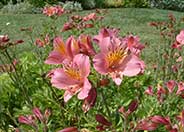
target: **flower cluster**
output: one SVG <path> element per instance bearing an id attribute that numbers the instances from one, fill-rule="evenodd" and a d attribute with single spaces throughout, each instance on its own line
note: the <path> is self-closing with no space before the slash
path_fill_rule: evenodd
<path id="1" fill-rule="evenodd" d="M 45 126 L 43 131 L 45 132 L 48 130 L 44 130 L 48 128 L 47 127 L 48 120 L 51 114 L 51 111 L 48 109 L 45 110 L 44 114 L 42 114 L 41 110 L 39 108 L 35 107 L 32 111 L 33 114 L 32 115 L 28 115 L 24 116 L 23 115 L 19 116 L 18 120 L 20 123 L 28 125 L 34 128 L 36 132 L 37 131 L 38 131 L 39 128 L 38 121 L 40 122 Z"/>
<path id="2" fill-rule="evenodd" d="M 56 5 L 58 6 L 52 6 L 44 7 L 43 12 L 43 14 L 50 17 L 53 16 L 60 16 L 64 13 L 64 9 L 60 6 Z"/>
<path id="3" fill-rule="evenodd" d="M 154 93 L 153 88 L 154 87 L 150 86 L 145 90 L 145 94 L 153 96 L 156 95 L 159 102 L 162 103 L 164 100 L 167 95 L 168 97 L 168 94 L 175 94 L 183 98 L 184 98 L 184 83 L 182 82 L 177 82 L 173 80 L 170 80 L 166 82 L 165 85 L 166 86 L 163 86 L 159 84 L 158 84 L 156 93 Z M 177 90 L 176 88 L 177 85 Z"/>
<path id="4" fill-rule="evenodd" d="M 11 46 L 19 44 L 25 42 L 22 40 L 17 40 L 13 42 L 10 42 L 10 40 L 8 36 L 9 35 L 0 35 L 0 49 L 5 49 Z"/>
<path id="5" fill-rule="evenodd" d="M 44 39 L 36 38 L 35 44 L 39 47 L 43 47 L 49 44 L 50 43 L 50 39 L 48 34 L 46 34 Z"/>
<path id="6" fill-rule="evenodd" d="M 109 29 L 105 28 L 101 29 L 98 35 L 94 36 L 94 40 L 100 48 L 100 52 L 98 54 L 93 47 L 91 38 L 87 35 L 80 35 L 78 39 L 75 39 L 72 35 L 68 38 L 65 44 L 61 37 L 56 37 L 53 42 L 54 44 L 54 49 L 49 55 L 45 63 L 50 64 L 62 64 L 62 68 L 58 68 L 51 71 L 48 75 L 51 79 L 51 82 L 54 87 L 65 90 L 64 101 L 66 102 L 74 95 L 78 94 L 78 99 L 83 99 L 87 98 L 89 93 L 92 86 L 88 78 L 90 74 L 90 58 L 91 58 L 95 70 L 100 74 L 105 75 L 109 75 L 117 85 L 120 85 L 123 78 L 123 76 L 134 76 L 143 73 L 145 66 L 143 61 L 139 58 L 139 54 L 144 47 L 140 42 L 137 36 L 130 35 L 126 37 L 118 37 L 118 30 L 114 29 Z"/>
<path id="7" fill-rule="evenodd" d="M 61 30 L 62 32 L 74 29 L 81 30 L 88 28 L 91 28 L 95 26 L 95 22 L 97 22 L 103 19 L 103 17 L 102 16 L 98 16 L 97 13 L 90 13 L 89 15 L 83 16 L 75 15 L 70 17 L 69 21 L 64 24 L 62 29 Z"/>

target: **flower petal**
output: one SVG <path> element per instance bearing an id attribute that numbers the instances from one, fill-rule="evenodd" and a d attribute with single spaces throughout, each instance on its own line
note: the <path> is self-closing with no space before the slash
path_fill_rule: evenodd
<path id="1" fill-rule="evenodd" d="M 54 72 L 51 78 L 51 82 L 53 86 L 58 88 L 61 89 L 66 89 L 67 86 L 68 88 L 68 86 L 76 84 L 76 80 L 73 79 L 66 75 L 63 69 L 59 68 L 55 70 L 54 71 Z"/>
<path id="2" fill-rule="evenodd" d="M 64 102 L 68 102 L 68 100 L 72 98 L 73 94 L 68 91 L 65 91 L 64 96 Z"/>
<path id="3" fill-rule="evenodd" d="M 81 90 L 78 95 L 78 99 L 85 99 L 88 95 L 89 92 L 91 88 L 91 85 L 88 79 L 86 78 L 84 82 L 83 88 Z"/>
<path id="4" fill-rule="evenodd" d="M 101 53 L 100 53 L 96 55 L 95 55 L 93 59 L 93 63 L 95 70 L 101 74 L 107 74 L 108 72 L 106 65 L 107 65 L 106 62 L 105 58 L 105 54 Z"/>
<path id="5" fill-rule="evenodd" d="M 81 72 L 83 73 L 81 73 L 83 77 L 87 77 L 89 75 L 90 71 L 90 64 L 89 57 L 83 54 L 79 54 L 75 56 L 73 60 L 73 62 L 77 64 L 79 69 L 81 69 Z"/>
<path id="6" fill-rule="evenodd" d="M 134 55 L 130 55 L 126 58 L 125 59 L 122 66 L 123 70 L 122 68 L 123 75 L 130 76 L 134 76 L 138 74 L 143 72 L 144 70 L 145 65 L 143 61 L 138 58 L 138 57 Z"/>

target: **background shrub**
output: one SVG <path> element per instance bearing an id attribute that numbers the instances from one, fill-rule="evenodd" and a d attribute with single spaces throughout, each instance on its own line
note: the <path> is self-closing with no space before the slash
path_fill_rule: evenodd
<path id="1" fill-rule="evenodd" d="M 3 8 L 3 4 L 4 3 L 0 2 L 0 9 Z"/>
<path id="2" fill-rule="evenodd" d="M 123 6 L 124 2 L 124 0 L 105 0 L 105 3 L 106 7 L 119 7 Z"/>
<path id="3" fill-rule="evenodd" d="M 3 7 L 0 11 L 3 13 L 8 13 L 19 14 L 24 13 L 22 14 L 27 13 L 32 13 L 33 6 L 27 2 L 21 2 L 14 5 L 13 3 L 9 2 L 7 5 L 3 6 Z"/>
<path id="4" fill-rule="evenodd" d="M 78 2 L 80 2 L 84 10 L 85 9 L 92 9 L 96 7 L 96 0 L 78 0 Z"/>
<path id="5" fill-rule="evenodd" d="M 143 7 L 149 7 L 149 1 L 147 0 L 125 0 L 124 6 L 127 7 L 137 7 L 135 8 L 140 7 L 140 8 Z"/>
<path id="6" fill-rule="evenodd" d="M 105 8 L 105 0 L 95 0 L 96 4 L 96 7 L 99 8 Z"/>
<path id="7" fill-rule="evenodd" d="M 62 7 L 66 10 L 74 11 L 78 11 L 83 10 L 82 6 L 79 2 L 69 1 L 64 2 L 66 3 L 59 2 Z"/>
<path id="8" fill-rule="evenodd" d="M 162 9 L 167 9 L 179 11 L 184 11 L 184 0 L 150 0 L 151 7 L 154 7 Z"/>

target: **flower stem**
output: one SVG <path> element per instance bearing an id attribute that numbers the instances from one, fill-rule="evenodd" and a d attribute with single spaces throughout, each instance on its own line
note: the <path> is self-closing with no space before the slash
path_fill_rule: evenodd
<path id="1" fill-rule="evenodd" d="M 104 95 L 103 90 L 101 92 L 102 100 L 105 106 L 109 117 L 111 116 L 111 114 L 109 108 L 107 104 L 106 99 Z"/>

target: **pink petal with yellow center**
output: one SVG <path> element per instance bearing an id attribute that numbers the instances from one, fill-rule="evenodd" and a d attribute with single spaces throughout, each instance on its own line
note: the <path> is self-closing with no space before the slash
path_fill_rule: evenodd
<path id="1" fill-rule="evenodd" d="M 54 40 L 53 45 L 54 45 L 54 49 L 49 55 L 45 62 L 47 64 L 60 64 L 65 60 L 63 59 L 67 59 L 67 55 L 68 57 L 66 50 L 65 45 L 63 41 L 60 37 L 56 37 Z"/>
<path id="2" fill-rule="evenodd" d="M 51 78 L 51 80 L 52 86 L 56 87 L 60 89 L 67 89 L 65 88 L 71 85 L 75 85 L 78 81 L 73 79 L 65 73 L 65 71 L 61 68 L 59 68 L 55 70 Z"/>

